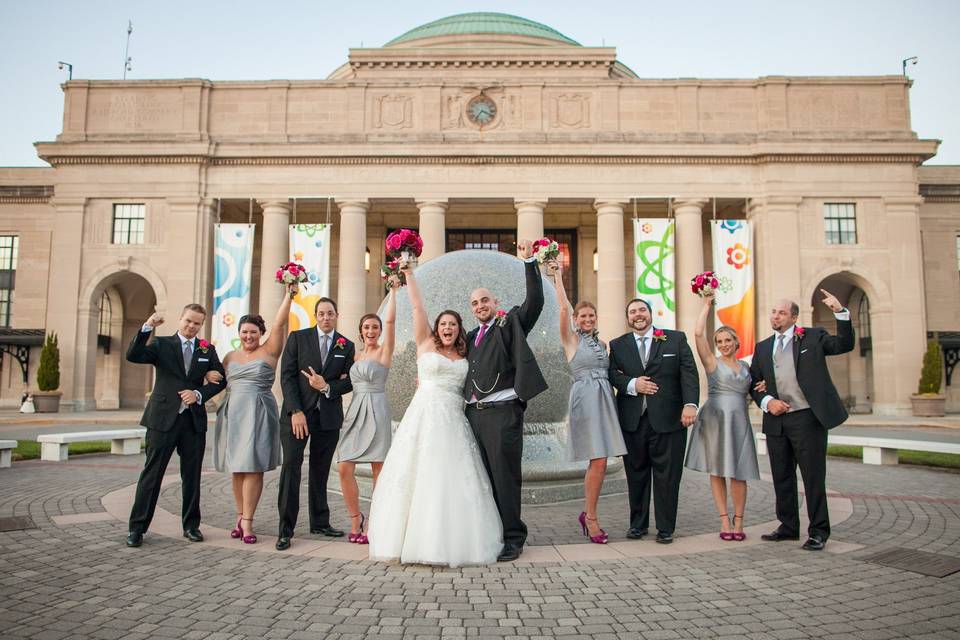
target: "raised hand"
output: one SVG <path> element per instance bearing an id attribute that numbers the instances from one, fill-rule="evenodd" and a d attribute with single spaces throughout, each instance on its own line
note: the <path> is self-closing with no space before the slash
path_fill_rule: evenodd
<path id="1" fill-rule="evenodd" d="M 301 370 L 301 372 L 308 380 L 309 385 L 314 389 L 321 391 L 327 388 L 328 384 L 323 377 L 323 376 L 315 372 L 311 365 L 307 371 Z"/>
<path id="2" fill-rule="evenodd" d="M 821 288 L 820 291 L 824 296 L 822 302 L 827 306 L 835 313 L 841 312 L 844 308 L 835 296 L 826 290 Z"/>
<path id="3" fill-rule="evenodd" d="M 705 305 L 708 306 L 714 304 L 716 296 L 715 290 L 711 289 L 705 289 L 702 294 L 701 294 Z"/>
<path id="4" fill-rule="evenodd" d="M 555 281 L 562 279 L 562 267 L 557 260 L 549 260 L 547 264 L 548 273 L 553 277 Z"/>
<path id="5" fill-rule="evenodd" d="M 164 321 L 163 315 L 156 311 L 146 320 L 145 324 L 153 328 L 160 326 Z"/>
<path id="6" fill-rule="evenodd" d="M 524 260 L 530 258 L 533 254 L 533 250 L 532 241 L 523 239 L 519 241 L 517 245 L 519 257 Z"/>

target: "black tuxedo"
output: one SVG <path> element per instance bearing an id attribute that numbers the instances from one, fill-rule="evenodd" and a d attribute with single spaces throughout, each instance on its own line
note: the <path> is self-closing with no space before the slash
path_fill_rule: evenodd
<path id="1" fill-rule="evenodd" d="M 795 332 L 791 343 L 796 379 L 810 408 L 777 416 L 764 412 L 761 431 L 767 436 L 767 444 L 775 490 L 779 530 L 788 536 L 799 535 L 799 521 L 796 471 L 799 466 L 804 484 L 809 521 L 808 535 L 827 540 L 830 534 L 825 484 L 826 466 L 827 431 L 845 421 L 848 414 L 832 382 L 826 362 L 826 356 L 844 354 L 854 349 L 855 339 L 852 321 L 838 320 L 836 337 L 819 327 L 804 328 L 804 335 L 799 340 Z M 774 360 L 775 334 L 756 344 L 750 369 L 753 385 L 762 380 L 766 383 L 766 393 L 750 392 L 759 407 L 765 396 L 778 397 Z"/>
<path id="2" fill-rule="evenodd" d="M 283 352 L 280 370 L 283 400 L 280 417 L 280 433 L 283 456 L 279 486 L 278 506 L 280 518 L 279 537 L 292 537 L 299 513 L 299 494 L 304 451 L 309 441 L 310 453 L 308 484 L 310 529 L 317 529 L 329 526 L 329 509 L 326 497 L 327 480 L 343 420 L 342 396 L 353 390 L 348 373 L 354 362 L 355 345 L 340 334 L 335 332 L 325 361 L 321 363 L 319 332 L 316 327 L 294 331 L 289 335 Z M 322 375 L 330 387 L 328 396 L 313 389 L 301 371 L 307 371 L 309 366 Z M 295 439 L 292 429 L 291 414 L 304 411 L 309 433 L 306 439 Z"/>
<path id="3" fill-rule="evenodd" d="M 691 349 L 683 332 L 664 329 L 665 340 L 652 339 L 648 349 L 647 366 L 643 365 L 634 333 L 630 332 L 610 342 L 609 378 L 617 391 L 617 410 L 627 449 L 624 459 L 630 505 L 630 527 L 645 530 L 649 525 L 651 475 L 657 530 L 666 533 L 674 533 L 687 433 L 680 420 L 684 405 L 699 403 L 699 378 Z M 628 393 L 630 380 L 647 375 L 659 388 L 655 395 L 632 395 Z"/>
<path id="4" fill-rule="evenodd" d="M 207 426 L 207 414 L 203 403 L 222 391 L 226 384 L 225 378 L 218 383 L 204 384 L 204 377 L 208 371 L 214 370 L 224 374 L 224 370 L 213 346 L 200 349 L 200 340 L 193 339 L 193 353 L 189 370 L 185 370 L 183 358 L 182 343 L 178 335 L 159 337 L 149 342 L 152 332 L 138 331 L 127 351 L 126 357 L 129 362 L 154 365 L 156 372 L 155 384 L 140 424 L 147 428 L 145 465 L 138 482 L 136 495 L 129 522 L 129 531 L 143 534 L 152 520 L 161 487 L 161 481 L 174 449 L 179 454 L 182 488 L 182 519 L 184 529 L 196 529 L 200 524 L 199 489 Z M 202 401 L 188 406 L 182 413 L 179 392 L 183 390 L 200 391 Z"/>
<path id="5" fill-rule="evenodd" d="M 513 308 L 506 314 L 503 326 L 496 320 L 486 332 L 479 345 L 475 345 L 479 327 L 467 334 L 469 369 L 463 392 L 467 405 L 466 414 L 481 450 L 481 457 L 490 478 L 495 499 L 503 526 L 505 547 L 521 548 L 526 541 L 527 529 L 521 518 L 523 415 L 527 402 L 548 387 L 526 339 L 542 312 L 544 301 L 542 278 L 536 261 L 525 263 L 526 296 L 522 305 Z M 517 392 L 518 400 L 485 407 L 482 401 L 493 393 L 511 388 Z M 475 397 L 482 402 L 469 403 Z"/>

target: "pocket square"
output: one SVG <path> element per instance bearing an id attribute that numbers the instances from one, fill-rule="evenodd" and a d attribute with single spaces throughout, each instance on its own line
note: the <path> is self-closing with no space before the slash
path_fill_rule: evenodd
<path id="1" fill-rule="evenodd" d="M 197 362 L 209 362 L 209 358 L 198 358 Z"/>
<path id="2" fill-rule="evenodd" d="M 677 355 L 675 354 L 672 353 L 668 354 L 662 354 L 662 357 L 666 358 L 667 357 L 674 357 Z"/>
<path id="3" fill-rule="evenodd" d="M 335 358 L 345 358 L 345 356 L 343 355 L 334 355 Z"/>
<path id="4" fill-rule="evenodd" d="M 806 352 L 807 350 L 808 349 L 804 349 L 800 351 L 800 354 L 802 354 Z"/>

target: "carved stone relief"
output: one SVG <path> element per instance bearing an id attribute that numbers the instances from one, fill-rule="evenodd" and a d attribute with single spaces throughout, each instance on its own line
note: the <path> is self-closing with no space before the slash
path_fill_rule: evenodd
<path id="1" fill-rule="evenodd" d="M 590 106 L 591 98 L 590 94 L 577 93 L 571 94 L 565 93 L 552 97 L 550 107 L 550 126 L 554 128 L 569 129 L 590 128 Z"/>
<path id="2" fill-rule="evenodd" d="M 409 95 L 395 94 L 385 94 L 375 98 L 373 117 L 373 127 L 379 129 L 383 128 L 394 129 L 404 129 L 413 127 L 413 97 Z"/>

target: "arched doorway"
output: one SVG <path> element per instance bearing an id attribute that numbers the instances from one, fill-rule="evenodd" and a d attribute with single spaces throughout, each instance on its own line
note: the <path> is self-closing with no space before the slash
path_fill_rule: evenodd
<path id="1" fill-rule="evenodd" d="M 833 294 L 849 309 L 856 337 L 854 350 L 844 355 L 827 358 L 828 369 L 839 394 L 849 412 L 855 414 L 872 413 L 874 401 L 874 365 L 871 324 L 870 299 L 850 273 L 839 273 L 825 277 L 816 288 L 812 300 L 812 324 L 827 330 L 832 334 L 836 334 L 836 320 L 833 314 L 822 302 L 821 288 Z"/>

